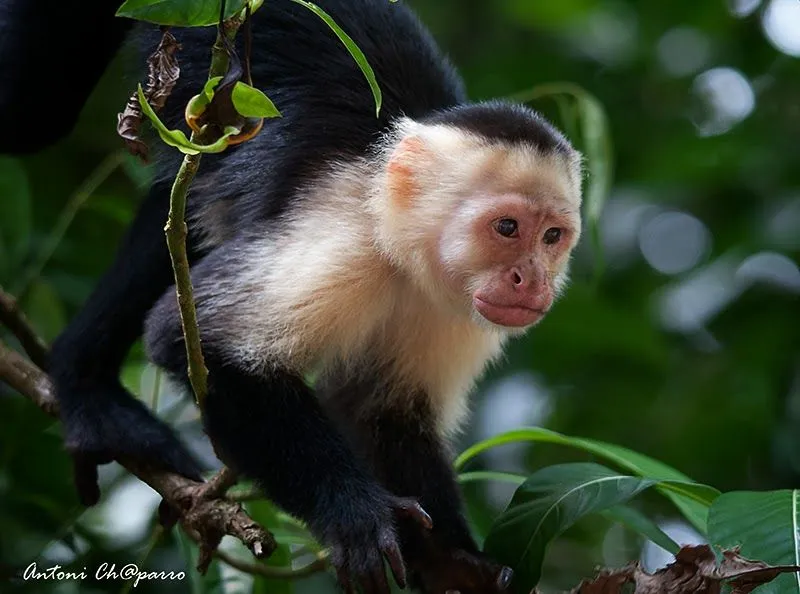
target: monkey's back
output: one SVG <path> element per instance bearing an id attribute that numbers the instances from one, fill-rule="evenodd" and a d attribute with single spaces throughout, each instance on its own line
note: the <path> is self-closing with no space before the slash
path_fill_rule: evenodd
<path id="1" fill-rule="evenodd" d="M 365 54 L 376 75 L 384 98 L 380 117 L 376 117 L 374 101 L 367 82 L 351 55 L 327 25 L 308 9 L 289 0 L 269 0 L 253 15 L 253 44 L 251 60 L 253 83 L 272 99 L 284 117 L 268 120 L 260 134 L 253 140 L 220 155 L 205 159 L 201 171 L 206 183 L 199 179 L 196 206 L 223 200 L 229 207 L 210 209 L 227 220 L 213 222 L 231 229 L 273 219 L 283 211 L 292 196 L 330 162 L 339 162 L 362 156 L 400 114 L 418 118 L 465 101 L 462 81 L 415 15 L 404 5 L 383 0 L 321 0 L 317 3 L 348 33 Z M 182 71 L 180 82 L 169 101 L 165 117 L 173 127 L 181 124 L 183 106 L 205 81 L 214 34 L 212 28 L 179 30 L 175 33 L 183 48 L 179 55 Z M 164 179 L 174 176 L 174 161 L 161 168 Z"/>

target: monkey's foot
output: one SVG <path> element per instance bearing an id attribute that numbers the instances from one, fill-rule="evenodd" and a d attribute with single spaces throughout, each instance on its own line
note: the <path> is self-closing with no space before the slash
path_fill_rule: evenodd
<path id="1" fill-rule="evenodd" d="M 82 389 L 79 396 L 58 397 L 62 403 L 61 415 L 65 433 L 65 445 L 73 460 L 75 482 L 81 504 L 94 505 L 100 498 L 97 466 L 124 457 L 129 458 L 182 475 L 193 480 L 202 481 L 200 466 L 175 435 L 169 426 L 158 419 L 139 401 L 130 396 L 120 385 L 99 387 L 91 390 Z M 65 390 L 60 385 L 56 390 Z"/>
<path id="2" fill-rule="evenodd" d="M 348 594 L 354 594 L 357 590 L 365 594 L 390 594 L 391 590 L 384 569 L 384 558 L 388 563 L 396 582 L 403 589 L 406 585 L 406 571 L 395 527 L 395 517 L 406 517 L 428 530 L 433 522 L 416 500 L 374 494 L 370 497 L 349 501 L 345 505 L 332 505 L 327 528 L 323 530 L 323 541 L 331 547 L 330 558 L 340 586 Z"/>

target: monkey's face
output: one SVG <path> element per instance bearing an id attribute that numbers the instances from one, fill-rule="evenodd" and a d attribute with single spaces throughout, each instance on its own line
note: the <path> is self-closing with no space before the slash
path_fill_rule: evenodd
<path id="1" fill-rule="evenodd" d="M 460 203 L 454 217 L 444 227 L 439 238 L 437 258 L 447 278 L 450 289 L 460 293 L 465 304 L 475 316 L 492 324 L 511 329 L 523 329 L 540 321 L 549 310 L 566 280 L 566 270 L 570 253 L 578 239 L 580 222 L 576 212 L 567 201 L 549 192 L 525 195 L 511 192 L 499 195 L 472 195 Z"/>
<path id="2" fill-rule="evenodd" d="M 524 145 L 493 144 L 446 127 L 416 128 L 395 145 L 386 170 L 386 202 L 378 202 L 378 244 L 432 300 L 472 317 L 477 323 L 517 333 L 539 321 L 550 309 L 565 281 L 569 256 L 580 236 L 580 156 L 574 151 L 567 154 L 543 153 Z"/>

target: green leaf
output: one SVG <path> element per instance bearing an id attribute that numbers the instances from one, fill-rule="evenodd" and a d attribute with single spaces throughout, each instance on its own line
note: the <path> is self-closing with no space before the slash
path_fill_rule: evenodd
<path id="1" fill-rule="evenodd" d="M 628 501 L 645 489 L 656 484 L 655 480 L 623 475 L 601 466 L 590 463 L 552 465 L 535 473 L 517 490 L 508 507 L 495 521 L 486 540 L 484 550 L 497 561 L 511 567 L 515 573 L 514 583 L 517 591 L 530 591 L 539 581 L 542 563 L 547 544 L 583 517 L 612 507 Z"/>
<path id="2" fill-rule="evenodd" d="M 31 233 L 31 194 L 29 180 L 23 164 L 19 159 L 8 157 L 0 157 L 0 197 L 3 207 L 3 213 L 0 219 L 0 252 L 3 256 L 3 265 L 9 266 L 9 270 L 3 272 L 9 275 L 15 272 L 17 267 L 28 253 Z"/>
<path id="3" fill-rule="evenodd" d="M 261 91 L 253 87 L 242 82 L 237 82 L 232 93 L 232 100 L 235 108 L 238 113 L 245 117 L 266 118 L 280 117 L 280 112 L 269 98 Z"/>
<path id="4" fill-rule="evenodd" d="M 553 96 L 553 98 L 557 105 L 560 117 L 560 124 L 568 138 L 579 138 L 579 133 L 577 108 L 574 100 L 568 96 L 560 95 Z"/>
<path id="5" fill-rule="evenodd" d="M 685 474 L 661 462 L 618 445 L 582 438 L 571 437 L 542 428 L 523 428 L 501 434 L 475 444 L 463 452 L 454 462 L 456 469 L 462 468 L 467 462 L 486 450 L 505 444 L 520 442 L 539 442 L 556 444 L 576 448 L 605 459 L 620 468 L 639 476 L 674 483 L 661 483 L 657 489 L 670 499 L 682 513 L 702 534 L 706 533 L 708 509 L 712 501 L 720 494 L 716 489 L 695 483 Z M 684 485 L 688 483 L 696 484 L 700 490 L 687 491 Z"/>
<path id="6" fill-rule="evenodd" d="M 365 77 L 369 85 L 372 92 L 376 107 L 376 116 L 380 114 L 382 99 L 382 95 L 373 70 L 362 51 L 351 38 L 327 13 L 314 3 L 303 0 L 291 0 L 294 2 L 309 9 L 327 24 L 345 46 L 358 65 Z"/>
<path id="7" fill-rule="evenodd" d="M 613 152 L 610 139 L 610 128 L 607 115 L 600 101 L 586 91 L 576 94 L 582 136 L 581 143 L 587 162 L 589 178 L 585 198 L 586 203 L 585 208 L 589 223 L 595 226 L 599 220 L 606 199 L 610 190 L 612 178 L 612 164 Z"/>
<path id="8" fill-rule="evenodd" d="M 220 4 L 218 0 L 126 0 L 117 11 L 118 16 L 164 25 L 188 27 L 215 25 L 219 19 Z M 227 0 L 225 14 L 226 20 L 245 8 L 246 0 Z"/>
<path id="9" fill-rule="evenodd" d="M 722 494 L 712 505 L 709 513 L 708 532 L 710 543 L 723 548 L 741 547 L 741 554 L 746 557 L 766 562 L 772 565 L 800 565 L 800 490 L 780 490 L 768 492 L 734 492 Z M 755 592 L 759 594 L 800 594 L 800 574 L 778 576 L 773 582 L 759 587 Z"/>
<path id="10" fill-rule="evenodd" d="M 145 98 L 141 85 L 138 86 L 138 98 L 144 114 L 149 118 L 162 140 L 167 144 L 176 148 L 184 154 L 195 155 L 201 153 L 218 153 L 223 151 L 228 145 L 228 138 L 239 133 L 240 130 L 230 127 L 225 129 L 225 134 L 215 142 L 208 145 L 201 145 L 191 142 L 181 130 L 169 130 L 158 117 Z"/>
<path id="11" fill-rule="evenodd" d="M 674 555 L 679 551 L 680 546 L 658 527 L 658 525 L 636 508 L 626 505 L 618 505 L 601 512 L 603 516 L 612 521 L 623 525 L 634 532 L 646 538 Z"/>
<path id="12" fill-rule="evenodd" d="M 280 112 L 268 97 L 261 91 L 239 80 L 234 87 L 231 97 L 236 111 L 244 117 L 264 118 L 281 117 Z M 191 99 L 187 109 L 188 113 L 197 116 L 202 114 L 213 98 L 215 89 L 223 77 L 219 76 L 208 79 L 204 86 L 203 91 Z"/>

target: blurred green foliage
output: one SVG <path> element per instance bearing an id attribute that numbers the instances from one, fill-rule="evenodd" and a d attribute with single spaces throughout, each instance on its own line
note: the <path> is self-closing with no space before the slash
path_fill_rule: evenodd
<path id="1" fill-rule="evenodd" d="M 418 0 L 411 2 L 462 71 L 474 98 L 504 97 L 547 82 L 573 82 L 596 96 L 608 112 L 614 148 L 614 184 L 599 230 L 607 267 L 596 280 L 593 247 L 585 240 L 574 261 L 572 285 L 550 316 L 525 339 L 514 343 L 505 362 L 492 370 L 477 391 L 474 421 L 459 446 L 524 423 L 623 445 L 667 462 L 693 478 L 724 490 L 800 487 L 800 172 L 800 48 L 787 32 L 800 39 L 800 17 L 787 0 L 670 1 L 530 0 Z M 0 158 L 0 284 L 15 293 L 39 332 L 50 341 L 85 299 L 107 265 L 147 183 L 148 171 L 126 158 L 82 204 L 39 274 L 38 262 L 57 231 L 66 205 L 80 197 L 82 184 L 120 146 L 114 132 L 115 118 L 137 81 L 123 55 L 98 87 L 73 134 L 57 146 L 25 159 Z M 0 386 L 0 581 L 36 559 L 41 567 L 65 561 L 77 568 L 137 562 L 151 543 L 148 525 L 120 527 L 118 518 L 152 510 L 156 501 L 110 471 L 104 476 L 109 509 L 82 511 L 73 494 L 68 460 L 61 449 L 58 426 L 25 401 Z M 620 565 L 640 555 L 642 545 L 622 529 L 600 518 L 579 523 L 549 548 L 544 575 L 545 591 L 572 586 L 599 564 Z M 493 470 L 529 471 L 556 462 L 587 460 L 587 456 L 546 444 L 497 451 L 480 462 Z M 136 592 L 250 591 L 247 581 L 221 567 L 212 581 L 140 582 Z M 472 484 L 464 486 L 476 531 L 480 536 L 511 493 L 497 485 Z M 156 542 L 143 568 L 187 571 L 187 557 L 173 532 Z M 122 592 L 120 580 L 82 583 L 16 582 L 13 587 L 30 592 Z M 144 395 L 153 377 L 136 349 L 125 375 L 127 383 Z M 656 496 L 643 499 L 649 517 L 668 520 L 675 512 Z M 328 592 L 327 575 L 298 582 L 295 592 Z M 558 123 L 564 114 L 555 101 L 543 98 L 533 104 Z M 180 416 L 197 441 L 196 416 L 184 410 Z M 259 584 L 260 592 L 279 591 Z"/>

